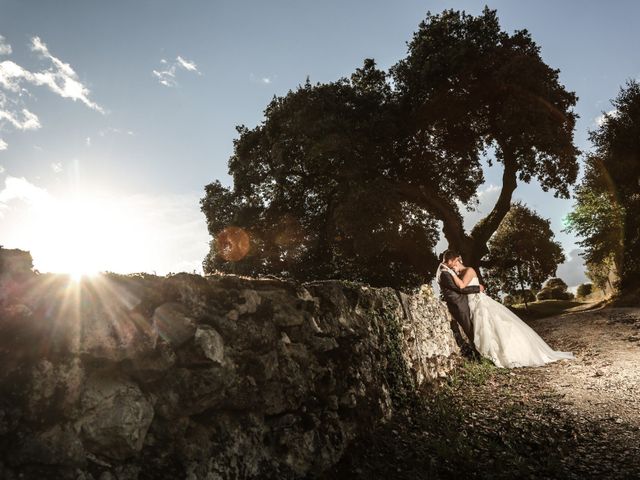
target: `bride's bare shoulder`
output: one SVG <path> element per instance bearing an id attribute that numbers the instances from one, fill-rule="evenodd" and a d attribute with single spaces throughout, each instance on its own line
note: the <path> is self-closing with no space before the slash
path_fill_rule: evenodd
<path id="1" fill-rule="evenodd" d="M 473 267 L 467 267 L 463 270 L 462 275 L 463 276 L 477 276 L 477 274 Z"/>

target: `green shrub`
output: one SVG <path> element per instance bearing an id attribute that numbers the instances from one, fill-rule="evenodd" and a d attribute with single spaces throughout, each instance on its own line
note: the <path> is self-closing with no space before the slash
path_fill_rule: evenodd
<path id="1" fill-rule="evenodd" d="M 574 298 L 574 295 L 568 291 L 568 286 L 561 278 L 550 278 L 537 295 L 537 300 L 570 300 Z"/>
<path id="2" fill-rule="evenodd" d="M 578 286 L 577 292 L 577 296 L 580 297 L 585 297 L 589 295 L 593 292 L 593 285 L 590 283 L 585 283 L 587 284 L 582 284 Z"/>

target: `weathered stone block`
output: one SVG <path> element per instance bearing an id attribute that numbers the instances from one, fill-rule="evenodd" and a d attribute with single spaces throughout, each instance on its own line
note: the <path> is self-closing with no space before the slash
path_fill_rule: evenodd
<path id="1" fill-rule="evenodd" d="M 87 380 L 83 394 L 80 401 L 80 417 L 76 423 L 90 451 L 97 455 L 118 459 L 124 459 L 134 455 L 141 450 L 147 430 L 150 425 L 154 415 L 153 406 L 137 385 L 119 376 L 108 373 L 96 373 Z"/>
<path id="2" fill-rule="evenodd" d="M 155 329 L 162 338 L 174 347 L 178 347 L 192 338 L 196 330 L 196 325 L 194 319 L 190 316 L 187 308 L 182 304 L 174 302 L 169 302 L 161 305 L 155 309 L 153 316 L 153 324 Z"/>

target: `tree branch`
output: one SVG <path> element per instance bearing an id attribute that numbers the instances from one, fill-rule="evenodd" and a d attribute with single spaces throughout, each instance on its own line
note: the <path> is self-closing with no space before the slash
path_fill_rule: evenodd
<path id="1" fill-rule="evenodd" d="M 462 251 L 469 247 L 470 241 L 464 230 L 462 220 L 454 205 L 453 205 L 432 192 L 427 192 L 424 187 L 406 183 L 402 183 L 394 186 L 395 191 L 407 200 L 411 202 L 424 207 L 436 217 L 443 222 L 443 231 L 445 236 L 451 247 Z"/>
<path id="2" fill-rule="evenodd" d="M 488 241 L 499 226 L 511 207 L 512 196 L 517 186 L 517 163 L 513 154 L 508 154 L 505 152 L 503 177 L 502 178 L 502 188 L 499 196 L 492 210 L 486 217 L 479 221 L 473 229 L 470 235 L 476 247 L 486 246 Z"/>

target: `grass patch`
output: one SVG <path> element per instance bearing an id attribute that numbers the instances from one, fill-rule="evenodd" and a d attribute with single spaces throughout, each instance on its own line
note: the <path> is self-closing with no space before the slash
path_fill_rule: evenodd
<path id="1" fill-rule="evenodd" d="M 580 306 L 586 305 L 586 303 L 573 299 L 575 300 L 547 300 L 532 302 L 528 304 L 529 309 L 526 309 L 524 304 L 517 304 L 509 307 L 513 312 L 521 318 L 526 320 L 530 320 L 543 318 L 560 315 L 566 313 L 571 309 Z"/>
<path id="2" fill-rule="evenodd" d="M 503 370 L 498 368 L 489 360 L 483 357 L 481 361 L 465 360 L 460 368 L 453 372 L 445 387 L 457 388 L 466 383 L 477 386 L 484 385 L 489 378 Z"/>

